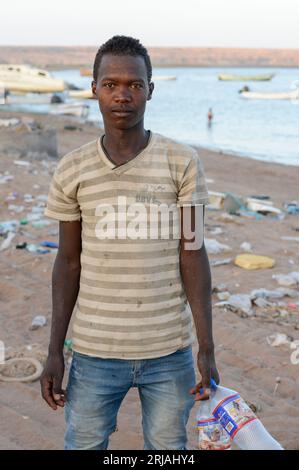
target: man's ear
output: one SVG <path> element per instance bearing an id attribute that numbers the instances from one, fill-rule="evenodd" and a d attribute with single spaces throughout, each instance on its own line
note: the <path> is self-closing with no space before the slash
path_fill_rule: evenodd
<path id="1" fill-rule="evenodd" d="M 96 91 L 97 84 L 96 81 L 93 80 L 91 83 L 91 86 L 94 99 L 95 98 L 97 98 Z"/>
<path id="2" fill-rule="evenodd" d="M 151 82 L 149 84 L 149 91 L 148 95 L 147 100 L 151 100 L 152 94 L 154 90 L 154 84 L 155 83 Z"/>

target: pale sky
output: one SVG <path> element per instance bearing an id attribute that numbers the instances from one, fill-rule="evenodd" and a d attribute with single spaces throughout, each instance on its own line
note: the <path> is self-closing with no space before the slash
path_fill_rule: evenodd
<path id="1" fill-rule="evenodd" d="M 2 0 L 0 11 L 1 20 L 0 35 L 0 45 L 99 45 L 115 34 L 124 34 L 139 38 L 145 46 L 251 47 L 282 48 L 299 48 L 299 0 L 142 0 L 88 0 L 84 1 L 58 0 L 43 1 L 31 0 Z"/>

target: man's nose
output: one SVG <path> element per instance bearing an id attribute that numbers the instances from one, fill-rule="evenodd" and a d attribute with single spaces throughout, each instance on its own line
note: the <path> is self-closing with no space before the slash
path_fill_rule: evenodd
<path id="1" fill-rule="evenodd" d="M 120 103 L 127 102 L 131 101 L 131 97 L 130 90 L 127 89 L 129 88 L 123 87 L 119 87 L 116 94 L 115 95 L 115 101 Z"/>

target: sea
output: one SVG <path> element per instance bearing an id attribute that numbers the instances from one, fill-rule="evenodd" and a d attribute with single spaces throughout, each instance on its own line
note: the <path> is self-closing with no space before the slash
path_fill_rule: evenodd
<path id="1" fill-rule="evenodd" d="M 250 91 L 267 92 L 283 92 L 299 88 L 299 68 L 220 68 L 177 67 L 173 68 L 154 68 L 153 73 L 155 88 L 152 98 L 147 105 L 144 127 L 181 141 L 211 149 L 265 161 L 298 166 L 299 162 L 299 100 L 250 100 L 241 96 L 239 90 L 245 85 L 250 86 Z M 54 75 L 82 88 L 89 88 L 92 77 L 81 77 L 78 69 L 53 71 Z M 220 81 L 217 76 L 221 73 L 226 73 L 246 76 L 274 73 L 272 80 L 263 82 L 255 81 Z M 96 122 L 101 125 L 102 121 L 96 100 L 89 100 L 90 111 L 88 119 Z M 214 116 L 211 127 L 207 125 L 207 114 L 211 107 Z M 159 76 L 175 76 L 176 80 L 154 80 Z"/>

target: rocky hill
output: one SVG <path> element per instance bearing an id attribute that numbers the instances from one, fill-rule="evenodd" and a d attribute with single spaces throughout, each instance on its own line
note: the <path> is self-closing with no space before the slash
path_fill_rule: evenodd
<path id="1" fill-rule="evenodd" d="M 230 48 L 170 48 L 148 47 L 152 60 L 154 66 L 174 66 L 229 67 L 233 66 L 240 67 L 299 67 L 299 49 L 252 49 Z M 96 46 L 14 46 L 0 46 L 0 63 L 25 63 L 50 69 L 70 67 L 91 67 L 97 50 Z"/>

